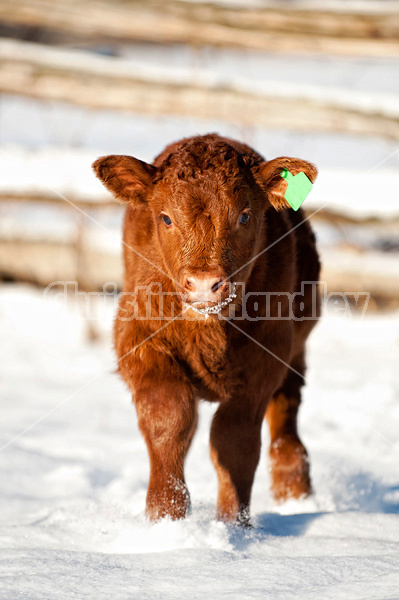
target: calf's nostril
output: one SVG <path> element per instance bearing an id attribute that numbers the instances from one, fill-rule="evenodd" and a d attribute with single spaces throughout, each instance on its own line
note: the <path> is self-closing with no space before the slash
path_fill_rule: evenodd
<path id="1" fill-rule="evenodd" d="M 224 282 L 221 278 L 220 280 L 213 284 L 211 288 L 211 291 L 214 293 L 218 291 L 220 287 L 224 284 Z"/>
<path id="2" fill-rule="evenodd" d="M 187 289 L 191 291 L 195 291 L 195 286 L 192 280 L 186 278 L 184 285 Z"/>

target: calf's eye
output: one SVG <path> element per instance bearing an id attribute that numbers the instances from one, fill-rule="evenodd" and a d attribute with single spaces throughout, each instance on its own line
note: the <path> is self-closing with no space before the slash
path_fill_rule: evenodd
<path id="1" fill-rule="evenodd" d="M 240 225 L 245 225 L 249 222 L 250 218 L 250 215 L 247 213 L 242 213 L 239 218 L 239 221 Z"/>
<path id="2" fill-rule="evenodd" d="M 168 227 L 172 225 L 172 221 L 168 215 L 165 214 L 161 216 L 163 221 Z"/>

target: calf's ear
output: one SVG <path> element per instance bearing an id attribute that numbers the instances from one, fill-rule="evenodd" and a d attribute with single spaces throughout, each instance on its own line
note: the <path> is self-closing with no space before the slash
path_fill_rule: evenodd
<path id="1" fill-rule="evenodd" d="M 255 177 L 258 183 L 265 192 L 271 205 L 278 211 L 291 207 L 284 196 L 287 188 L 287 180 L 280 176 L 285 169 L 292 173 L 294 176 L 300 172 L 304 172 L 313 184 L 317 176 L 317 170 L 314 165 L 306 161 L 300 159 L 287 157 L 279 157 L 272 160 L 261 163 L 256 170 Z"/>
<path id="2" fill-rule="evenodd" d="M 108 155 L 110 156 L 100 157 L 93 163 L 92 167 L 96 175 L 108 190 L 113 194 L 115 198 L 122 202 L 144 202 L 146 194 L 154 179 L 157 170 L 155 167 L 140 160 L 129 156 L 121 155 Z"/>

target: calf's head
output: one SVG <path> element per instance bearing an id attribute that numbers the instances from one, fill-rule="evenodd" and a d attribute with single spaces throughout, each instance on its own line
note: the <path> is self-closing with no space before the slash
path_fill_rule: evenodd
<path id="1" fill-rule="evenodd" d="M 151 165 L 130 156 L 107 156 L 98 159 L 93 165 L 96 175 L 118 200 L 136 207 L 146 207 L 150 212 L 163 261 L 162 270 L 167 270 L 178 291 L 189 305 L 200 310 L 215 308 L 215 313 L 232 299 L 235 282 L 246 283 L 251 273 L 256 255 L 264 248 L 268 210 L 281 210 L 289 207 L 284 197 L 286 182 L 280 175 L 284 168 L 295 174 L 303 170 L 312 182 L 318 174 L 314 166 L 302 160 L 285 157 L 264 161 L 252 151 L 243 154 L 224 139 L 193 138 L 174 147 L 158 166 Z"/>

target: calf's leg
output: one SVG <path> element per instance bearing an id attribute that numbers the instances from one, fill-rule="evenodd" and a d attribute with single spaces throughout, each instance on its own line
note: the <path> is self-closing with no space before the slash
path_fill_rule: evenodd
<path id="1" fill-rule="evenodd" d="M 150 476 L 146 504 L 146 515 L 150 520 L 155 521 L 168 516 L 174 520 L 184 518 L 190 505 L 190 499 L 184 476 L 184 461 L 194 433 L 197 421 L 197 405 L 191 387 L 183 381 L 167 380 L 161 384 L 150 381 L 146 387 L 142 386 L 135 393 L 135 402 L 139 426 L 147 445 L 150 462 Z"/>
<path id="2" fill-rule="evenodd" d="M 289 369 L 286 379 L 283 384 L 270 401 L 267 408 L 266 417 L 270 431 L 270 446 L 269 450 L 272 492 L 275 500 L 282 501 L 292 498 L 298 498 L 308 496 L 311 492 L 311 485 L 309 464 L 307 452 L 299 437 L 297 427 L 297 419 L 298 411 L 301 401 L 301 388 L 304 383 L 303 377 Z M 302 356 L 292 362 L 293 368 L 299 373 L 303 375 L 305 371 L 304 361 Z"/>
<path id="3" fill-rule="evenodd" d="M 255 472 L 259 459 L 261 443 L 261 432 L 262 416 L 257 418 L 240 408 L 239 402 L 230 402 L 220 405 L 213 419 L 210 438 L 211 456 L 218 478 L 217 517 L 225 521 L 232 522 L 245 526 L 250 526 L 250 519 L 249 510 L 251 493 Z"/>

